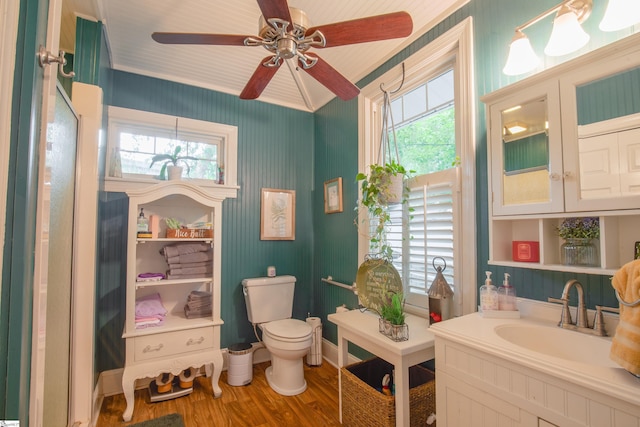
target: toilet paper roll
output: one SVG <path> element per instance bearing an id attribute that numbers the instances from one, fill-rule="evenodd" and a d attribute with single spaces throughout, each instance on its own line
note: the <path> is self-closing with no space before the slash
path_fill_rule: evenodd
<path id="1" fill-rule="evenodd" d="M 318 317 L 309 317 L 306 319 L 306 323 L 307 323 L 315 330 L 317 327 L 321 327 L 321 319 Z"/>
<path id="2" fill-rule="evenodd" d="M 309 317 L 305 320 L 312 328 L 313 333 L 312 336 L 312 343 L 307 354 L 307 363 L 312 366 L 317 366 L 321 365 L 322 361 L 322 325 L 320 317 Z"/>

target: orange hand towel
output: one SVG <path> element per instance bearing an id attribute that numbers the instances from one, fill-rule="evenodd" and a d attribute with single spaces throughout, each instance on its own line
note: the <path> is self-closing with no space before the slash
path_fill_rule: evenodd
<path id="1" fill-rule="evenodd" d="M 634 307 L 630 307 L 620 304 L 620 319 L 613 338 L 610 353 L 610 358 L 628 371 L 636 375 L 640 375 L 640 304 Z M 612 285 L 622 300 L 631 303 L 640 299 L 640 260 L 636 260 L 626 264 L 613 275 Z"/>

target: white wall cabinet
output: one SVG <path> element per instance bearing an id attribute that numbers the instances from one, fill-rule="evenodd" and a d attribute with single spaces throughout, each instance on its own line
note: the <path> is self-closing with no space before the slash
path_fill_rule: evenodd
<path id="1" fill-rule="evenodd" d="M 224 196 L 218 197 L 186 181 L 169 181 L 126 193 L 129 197 L 126 300 L 126 321 L 123 335 L 126 345 L 126 358 L 122 384 L 127 405 L 122 418 L 127 422 L 131 419 L 134 408 L 134 392 L 136 379 L 155 378 L 165 373 L 171 373 L 177 376 L 186 369 L 198 370 L 204 366 L 206 373 L 210 377 L 214 396 L 219 398 L 221 391 L 218 382 L 223 364 L 223 358 L 220 346 L 220 331 L 222 323 L 220 303 L 221 257 L 221 209 Z M 139 281 L 138 275 L 144 273 L 166 273 L 168 269 L 167 259 L 161 252 L 166 245 L 201 243 L 208 248 L 203 262 L 209 264 L 203 273 L 197 272 L 181 278 L 155 281 Z M 136 327 L 136 300 L 158 294 L 167 313 L 162 324 L 145 327 Z M 163 219 L 169 217 L 178 219 L 184 224 L 203 222 L 213 224 L 213 237 L 199 238 L 166 238 L 166 225 Z M 203 317 L 186 316 L 185 307 L 189 294 L 193 291 L 205 291 L 211 294 L 212 309 L 210 314 Z M 153 215 L 160 219 L 158 236 L 151 238 L 137 238 L 137 218 L 142 207 L 147 218 Z"/>
<path id="2" fill-rule="evenodd" d="M 577 89 L 583 85 L 640 67 L 640 35 L 635 35 L 482 97 L 487 106 L 490 226 L 490 255 L 489 264 L 581 273 L 609 275 L 634 258 L 634 243 L 640 240 L 640 153 L 640 113 L 578 127 Z M 560 247 L 563 242 L 556 234 L 556 227 L 567 217 L 600 217 L 600 238 L 599 243 L 600 267 L 575 267 L 560 264 Z M 540 246 L 539 262 L 513 262 L 512 241 L 536 241 Z"/>

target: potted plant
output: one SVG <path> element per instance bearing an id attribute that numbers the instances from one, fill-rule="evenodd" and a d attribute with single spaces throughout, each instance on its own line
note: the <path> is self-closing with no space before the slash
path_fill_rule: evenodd
<path id="1" fill-rule="evenodd" d="M 574 218 L 565 218 L 557 229 L 558 236 L 566 240 L 561 247 L 561 253 L 562 263 L 566 265 L 593 266 L 599 266 L 598 249 L 593 240 L 600 238 L 599 217 L 592 217 Z"/>
<path id="2" fill-rule="evenodd" d="M 403 341 L 408 339 L 408 326 L 405 322 L 404 301 L 402 293 L 388 293 L 385 303 L 380 308 L 380 320 L 379 331 L 394 341 Z"/>
<path id="3" fill-rule="evenodd" d="M 392 248 L 387 244 L 386 233 L 391 222 L 391 218 L 388 209 L 389 203 L 407 203 L 409 190 L 404 181 L 405 177 L 413 171 L 408 171 L 400 164 L 393 159 L 383 165 L 375 164 L 370 165 L 369 174 L 358 173 L 355 180 L 360 183 L 361 197 L 356 211 L 361 207 L 366 209 L 369 215 L 369 220 L 374 222 L 375 226 L 369 232 L 370 248 L 377 251 L 382 258 L 391 259 L 392 255 Z"/>
<path id="4" fill-rule="evenodd" d="M 181 146 L 176 146 L 172 154 L 158 154 L 153 157 L 150 165 L 150 169 L 157 162 L 165 161 L 164 162 L 159 174 L 160 179 L 165 180 L 168 173 L 168 179 L 180 179 L 182 172 L 182 167 L 178 165 L 178 162 L 182 161 L 186 166 L 188 170 L 189 166 L 186 160 L 197 160 L 197 158 L 190 156 L 178 156 L 181 151 Z"/>

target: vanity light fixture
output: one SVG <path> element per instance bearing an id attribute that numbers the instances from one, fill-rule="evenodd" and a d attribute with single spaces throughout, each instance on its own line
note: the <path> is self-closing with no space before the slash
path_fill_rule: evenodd
<path id="1" fill-rule="evenodd" d="M 640 2 L 636 0 L 609 0 L 602 20 L 599 25 L 600 30 L 605 31 L 617 31 L 640 23 Z"/>
<path id="2" fill-rule="evenodd" d="M 555 18 L 551 36 L 545 50 L 545 54 L 555 56 L 568 54 L 584 46 L 589 40 L 588 34 L 581 28 L 580 23 L 587 19 L 591 12 L 593 0 L 565 0 L 528 21 L 515 29 L 515 34 L 510 45 L 509 54 L 503 72 L 508 75 L 516 75 L 525 73 L 532 70 L 538 65 L 539 61 L 532 48 L 529 40 L 523 30 L 552 14 L 557 13 Z"/>

